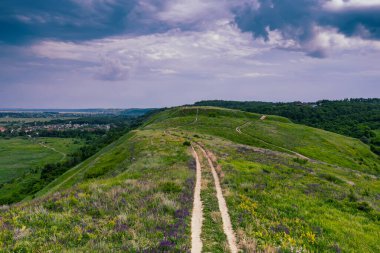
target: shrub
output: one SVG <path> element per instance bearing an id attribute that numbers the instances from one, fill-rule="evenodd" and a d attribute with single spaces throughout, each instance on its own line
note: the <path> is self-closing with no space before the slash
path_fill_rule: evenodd
<path id="1" fill-rule="evenodd" d="M 320 174 L 319 176 L 324 179 L 326 179 L 328 181 L 338 184 L 343 183 L 344 181 L 337 177 L 333 175 L 329 174 L 325 173 L 327 174 Z"/>
<path id="2" fill-rule="evenodd" d="M 182 191 L 182 187 L 177 184 L 173 182 L 167 182 L 162 184 L 161 184 L 159 188 L 160 188 L 160 190 L 166 193 L 177 193 Z"/>
<path id="3" fill-rule="evenodd" d="M 295 158 L 294 157 L 293 161 L 302 165 L 306 164 L 308 161 L 309 160 L 298 158 L 299 157 Z"/>
<path id="4" fill-rule="evenodd" d="M 372 152 L 380 156 L 380 147 L 373 145 L 370 146 Z"/>
<path id="5" fill-rule="evenodd" d="M 98 168 L 94 168 L 91 170 L 86 172 L 85 174 L 85 178 L 87 179 L 96 178 L 102 176 L 107 173 L 107 172 L 111 170 L 111 168 L 105 167 L 96 167 Z"/>
<path id="6" fill-rule="evenodd" d="M 364 212 L 368 212 L 367 213 L 371 211 L 372 210 L 373 210 L 371 206 L 366 202 L 360 202 L 358 203 L 357 204 L 357 209 Z"/>

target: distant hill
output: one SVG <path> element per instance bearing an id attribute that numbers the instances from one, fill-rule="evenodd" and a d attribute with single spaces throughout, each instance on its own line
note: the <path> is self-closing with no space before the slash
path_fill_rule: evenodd
<path id="1" fill-rule="evenodd" d="M 141 116 L 151 112 L 157 109 L 150 108 L 140 109 L 134 108 L 132 109 L 128 109 L 120 111 L 119 114 L 125 116 Z"/>
<path id="2" fill-rule="evenodd" d="M 71 113 L 94 114 L 104 114 L 117 115 L 136 116 L 140 116 L 145 114 L 155 109 L 152 108 L 141 108 L 119 109 L 104 109 L 100 108 L 78 109 L 33 109 L 11 108 L 0 108 L 0 116 L 6 115 L 8 114 L 13 116 L 18 114 L 27 113 L 32 113 L 36 114 L 41 113 Z"/>
<path id="3" fill-rule="evenodd" d="M 350 99 L 331 101 L 327 100 L 323 100 L 312 103 L 293 102 L 287 103 L 258 102 L 254 101 L 245 101 L 247 102 L 217 100 L 203 101 L 195 103 L 196 106 L 215 106 L 242 110 L 256 113 L 277 115 L 286 117 L 297 123 L 319 128 L 360 139 L 365 143 L 371 145 L 372 151 L 380 155 L 380 136 L 378 135 L 380 128 L 380 99 L 376 98 L 372 99 Z"/>
<path id="4" fill-rule="evenodd" d="M 48 252 L 191 252 L 194 210 L 200 210 L 202 216 L 200 237 L 204 252 L 228 252 L 232 245 L 244 252 L 380 252 L 378 240 L 380 232 L 380 162 L 379 157 L 371 152 L 369 146 L 356 139 L 319 129 L 293 123 L 285 117 L 257 114 L 238 110 L 212 107 L 191 106 L 163 110 L 150 116 L 141 127 L 126 134 L 91 157 L 63 174 L 35 195 L 35 199 L 0 208 L 0 249 L 6 252 Z M 199 196 L 202 208 L 198 209 L 193 206 L 194 196 Z M 230 222 L 229 230 L 233 234 L 226 232 L 226 221 Z"/>

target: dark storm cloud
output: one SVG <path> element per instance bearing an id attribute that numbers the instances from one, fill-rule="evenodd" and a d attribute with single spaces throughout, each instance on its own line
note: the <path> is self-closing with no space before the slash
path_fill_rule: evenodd
<path id="1" fill-rule="evenodd" d="M 235 20 L 240 28 L 244 31 L 251 31 L 257 37 L 261 37 L 268 39 L 268 33 L 266 29 L 267 27 L 271 30 L 278 29 L 282 31 L 284 36 L 291 38 L 297 37 L 299 39 L 305 38 L 309 36 L 310 26 L 317 15 L 318 3 L 313 0 L 281 0 L 277 1 L 265 0 L 261 0 L 259 6 L 251 5 L 247 4 L 236 9 L 236 18 Z"/>
<path id="2" fill-rule="evenodd" d="M 360 36 L 369 39 L 373 39 L 380 40 L 380 6 L 378 7 L 354 8 L 350 8 L 346 10 L 334 11 L 328 11 L 322 14 L 319 20 L 320 24 L 324 25 L 328 25 L 336 27 L 342 33 L 348 36 Z"/>
<path id="3" fill-rule="evenodd" d="M 276 30 L 280 32 L 284 39 L 292 39 L 298 42 L 303 46 L 316 36 L 316 26 L 334 29 L 348 37 L 357 36 L 365 39 L 380 40 L 380 5 L 374 6 L 359 5 L 349 6 L 350 0 L 344 2 L 347 6 L 336 8 L 328 8 L 328 4 L 333 2 L 325 0 L 259 0 L 254 4 L 246 4 L 235 8 L 235 20 L 241 30 L 247 32 L 252 32 L 255 37 L 260 37 L 269 40 L 269 31 Z M 324 54 L 323 49 L 307 52 L 313 56 L 322 57 Z M 308 49 L 302 48 L 307 51 Z"/>
<path id="4" fill-rule="evenodd" d="M 0 2 L 0 42 L 8 44 L 23 44 L 44 39 L 50 39 L 68 41 L 79 41 L 99 38 L 126 33 L 145 33 L 153 31 L 158 31 L 164 27 L 157 22 L 154 22 L 147 17 L 144 9 L 137 0 L 56 0 L 52 1 L 44 0 L 4 0 Z"/>

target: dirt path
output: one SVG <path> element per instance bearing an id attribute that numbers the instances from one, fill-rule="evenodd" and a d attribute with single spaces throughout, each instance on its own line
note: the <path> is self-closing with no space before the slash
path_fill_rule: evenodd
<path id="1" fill-rule="evenodd" d="M 265 141 L 261 139 L 248 134 L 242 132 L 241 130 L 242 128 L 247 126 L 251 124 L 251 122 L 247 122 L 242 125 L 235 128 L 237 129 L 234 130 L 240 134 L 245 134 L 250 136 L 266 144 L 277 148 L 292 154 L 298 157 L 299 158 L 306 160 L 311 160 L 311 159 L 301 154 L 286 148 L 279 146 L 276 145 Z M 262 119 L 260 117 L 260 120 L 264 120 L 266 118 Z"/>
<path id="2" fill-rule="evenodd" d="M 202 230 L 203 216 L 203 207 L 201 199 L 201 184 L 202 180 L 201 176 L 202 170 L 198 155 L 193 146 L 191 146 L 192 150 L 192 154 L 196 162 L 196 180 L 194 192 L 194 197 L 192 214 L 191 223 L 191 253 L 201 253 L 202 251 L 203 245 L 201 237 Z M 204 155 L 208 162 L 212 173 L 213 177 L 215 183 L 216 195 L 218 202 L 219 209 L 222 217 L 223 227 L 224 232 L 227 238 L 228 243 L 229 247 L 231 253 L 237 253 L 238 251 L 235 234 L 233 230 L 226 202 L 223 196 L 222 190 L 218 176 L 210 158 L 206 151 L 199 145 L 197 145 Z M 196 124 L 198 120 L 199 114 L 199 109 L 197 109 L 196 117 L 194 121 L 186 125 Z M 182 126 L 178 126 L 170 129 L 174 130 Z M 166 130 L 163 132 L 170 135 L 170 133 Z"/>
<path id="3" fill-rule="evenodd" d="M 243 125 L 236 127 L 235 131 L 236 129 L 236 133 L 237 132 L 240 134 L 242 134 L 241 128 L 242 128 L 249 125 L 251 122 L 247 122 L 243 124 Z"/>
<path id="4" fill-rule="evenodd" d="M 175 127 L 167 128 L 169 129 L 164 130 L 164 134 L 169 135 L 170 135 L 169 131 L 172 130 L 176 130 L 180 128 L 180 127 L 196 124 L 198 122 L 199 112 L 199 108 L 197 108 L 196 116 L 194 120 L 194 121 L 191 122 L 184 125 L 180 125 Z"/>
<path id="5" fill-rule="evenodd" d="M 222 192 L 218 175 L 210 158 L 209 154 L 200 146 L 199 146 L 205 157 L 206 157 L 210 167 L 214 179 L 217 196 L 219 208 L 222 218 L 223 224 L 223 228 L 225 235 L 226 235 L 229 247 L 231 253 L 237 253 L 238 251 L 235 234 L 233 230 L 229 214 L 227 205 Z"/>
<path id="6" fill-rule="evenodd" d="M 192 154 L 196 162 L 196 181 L 194 193 L 194 198 L 192 214 L 191 223 L 191 235 L 192 241 L 191 252 L 194 253 L 201 253 L 202 251 L 202 246 L 203 246 L 201 238 L 202 227 L 203 215 L 201 197 L 201 167 L 198 156 L 194 148 L 192 146 Z"/>
<path id="7" fill-rule="evenodd" d="M 51 150 L 62 155 L 62 157 L 60 161 L 63 161 L 66 157 L 67 155 L 64 153 L 60 151 L 56 150 L 56 149 L 46 145 L 47 144 L 45 144 L 41 142 L 38 143 L 43 147 Z"/>

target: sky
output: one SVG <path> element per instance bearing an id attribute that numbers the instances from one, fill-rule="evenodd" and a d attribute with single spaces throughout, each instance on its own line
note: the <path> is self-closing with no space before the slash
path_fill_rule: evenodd
<path id="1" fill-rule="evenodd" d="M 322 99 L 336 99 L 364 97 L 380 97 L 380 0 L 53 0 L 1 0 L 0 5 L 0 108 L 113 108 L 160 107 L 186 104 L 208 99 L 271 101 L 314 101 Z"/>

